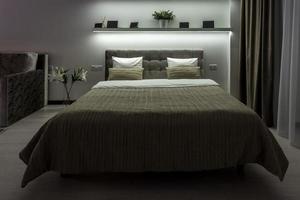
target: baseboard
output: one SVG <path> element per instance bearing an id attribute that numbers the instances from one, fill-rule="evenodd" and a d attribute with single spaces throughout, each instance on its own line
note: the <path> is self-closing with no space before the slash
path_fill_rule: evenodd
<path id="1" fill-rule="evenodd" d="M 48 100 L 48 105 L 58 105 L 71 104 L 75 102 L 75 100 L 72 100 L 67 103 L 65 102 L 67 101 L 61 100 L 50 100 L 49 102 Z"/>

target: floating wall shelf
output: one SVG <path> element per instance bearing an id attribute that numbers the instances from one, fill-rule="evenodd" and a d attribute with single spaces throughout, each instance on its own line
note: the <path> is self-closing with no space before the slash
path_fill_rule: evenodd
<path id="1" fill-rule="evenodd" d="M 93 32 L 230 32 L 233 30 L 230 28 L 95 28 L 94 27 Z"/>

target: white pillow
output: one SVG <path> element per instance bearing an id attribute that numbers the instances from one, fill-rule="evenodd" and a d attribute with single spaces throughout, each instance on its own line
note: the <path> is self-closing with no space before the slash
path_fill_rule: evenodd
<path id="1" fill-rule="evenodd" d="M 191 67 L 197 67 L 198 65 L 198 58 L 191 58 L 185 59 L 173 58 L 169 58 L 168 56 L 167 60 L 168 64 L 168 67 L 180 67 L 184 66 Z"/>
<path id="2" fill-rule="evenodd" d="M 113 68 L 131 68 L 135 67 L 142 68 L 143 64 L 143 57 L 126 58 L 114 57 L 114 56 L 112 57 L 113 63 Z"/>

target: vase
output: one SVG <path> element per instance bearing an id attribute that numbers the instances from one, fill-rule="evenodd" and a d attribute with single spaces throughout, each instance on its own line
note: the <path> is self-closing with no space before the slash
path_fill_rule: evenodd
<path id="1" fill-rule="evenodd" d="M 168 28 L 169 22 L 171 20 L 167 20 L 161 19 L 159 21 L 158 19 L 159 25 L 159 27 L 162 28 Z"/>
<path id="2" fill-rule="evenodd" d="M 71 105 L 74 101 L 72 101 L 70 96 L 73 85 L 73 82 L 72 82 L 70 87 L 68 89 L 68 84 L 66 83 L 64 83 L 64 86 L 66 94 L 64 102 L 63 102 L 65 106 Z"/>

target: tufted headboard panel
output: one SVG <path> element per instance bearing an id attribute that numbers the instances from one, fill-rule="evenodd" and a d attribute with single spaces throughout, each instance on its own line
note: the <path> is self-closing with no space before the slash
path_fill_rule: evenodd
<path id="1" fill-rule="evenodd" d="M 201 68 L 203 65 L 203 50 L 106 50 L 105 57 L 105 79 L 108 79 L 109 72 L 108 68 L 112 68 L 113 64 L 112 60 L 112 56 L 119 57 L 127 58 L 136 57 L 143 57 L 144 79 L 163 79 L 167 78 L 166 72 L 167 62 L 167 57 L 178 58 L 198 58 L 198 64 Z"/>

